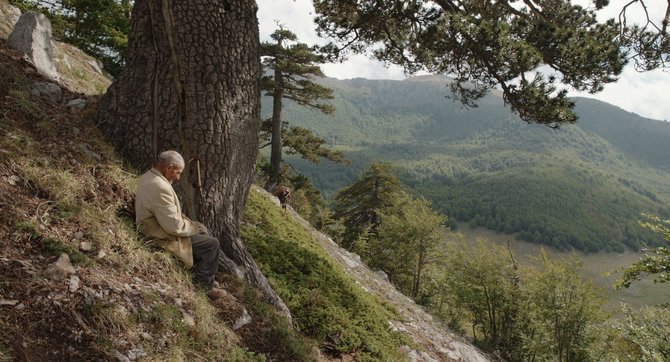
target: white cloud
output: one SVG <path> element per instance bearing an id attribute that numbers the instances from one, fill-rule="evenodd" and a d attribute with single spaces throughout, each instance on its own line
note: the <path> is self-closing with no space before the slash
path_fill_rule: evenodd
<path id="1" fill-rule="evenodd" d="M 627 67 L 618 81 L 613 84 L 606 85 L 603 91 L 593 95 L 587 94 L 574 94 L 577 95 L 594 98 L 607 102 L 629 111 L 649 118 L 663 120 L 670 120 L 670 95 L 668 92 L 668 85 L 670 85 L 670 73 L 659 71 L 640 73 L 636 72 L 632 67 Z"/>
<path id="2" fill-rule="evenodd" d="M 278 28 L 275 20 L 297 35 L 300 41 L 309 44 L 324 43 L 323 39 L 318 37 L 315 30 L 315 25 L 313 21 L 314 12 L 314 8 L 310 0 L 257 0 L 259 8 L 258 13 L 261 41 L 268 40 L 271 33 Z"/>
<path id="3" fill-rule="evenodd" d="M 572 95 L 585 96 L 601 100 L 646 117 L 670 121 L 670 94 L 667 90 L 670 83 L 670 73 L 659 71 L 643 73 L 636 72 L 628 65 L 618 82 L 605 86 L 604 91 L 596 94 L 589 94 L 573 92 Z M 322 44 L 327 42 L 317 36 L 313 20 L 314 10 L 311 0 L 258 0 L 259 12 L 258 12 L 261 40 L 268 40 L 270 35 L 276 28 L 275 19 L 295 33 L 300 41 L 310 44 Z M 327 64 L 322 67 L 326 76 L 342 79 L 361 77 L 371 79 L 405 79 L 401 68 L 393 65 L 389 66 L 361 55 L 354 55 L 346 63 Z M 599 13 L 599 19 L 618 18 L 621 7 L 631 0 L 612 0 L 610 5 Z M 663 13 L 665 3 L 657 1 L 647 1 L 648 11 L 653 21 Z M 632 7 L 628 15 L 628 21 L 641 21 L 643 15 L 640 6 Z M 584 6 L 588 0 L 579 0 Z"/>
<path id="4" fill-rule="evenodd" d="M 356 77 L 371 79 L 391 79 L 400 80 L 406 78 L 401 67 L 394 65 L 386 65 L 382 62 L 370 59 L 364 55 L 357 54 L 349 57 L 348 61 L 344 63 L 324 64 L 322 68 L 327 76 L 333 77 L 341 79 L 358 78 Z"/>

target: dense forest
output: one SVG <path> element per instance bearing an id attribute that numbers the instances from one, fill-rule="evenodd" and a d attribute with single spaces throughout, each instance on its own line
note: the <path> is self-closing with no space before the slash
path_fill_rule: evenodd
<path id="1" fill-rule="evenodd" d="M 357 178 L 369 163 L 382 160 L 392 163 L 401 179 L 416 193 L 428 198 L 436 209 L 448 215 L 452 228 L 459 221 L 506 233 L 516 233 L 523 240 L 550 245 L 558 249 L 575 249 L 587 251 L 623 251 L 626 247 L 637 250 L 645 244 L 656 245 L 663 242 L 659 236 L 639 226 L 637 221 L 641 212 L 670 215 L 669 161 L 665 156 L 670 139 L 670 124 L 643 118 L 603 102 L 584 98 L 576 99 L 577 124 L 554 129 L 522 122 L 503 106 L 499 95 L 485 97 L 476 108 L 467 108 L 446 98 L 448 77 L 422 76 L 403 81 L 323 79 L 322 83 L 334 89 L 336 113 L 325 116 L 287 103 L 284 118 L 293 125 L 309 128 L 345 154 L 352 162 L 350 166 L 335 164 L 325 161 L 316 165 L 294 158 L 289 161 L 298 171 L 306 174 L 327 197 Z M 262 110 L 267 111 L 267 99 Z"/>

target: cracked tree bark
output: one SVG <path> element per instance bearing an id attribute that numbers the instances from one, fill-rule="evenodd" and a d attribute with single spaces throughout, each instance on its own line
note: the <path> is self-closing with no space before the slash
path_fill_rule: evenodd
<path id="1" fill-rule="evenodd" d="M 260 66 L 257 12 L 256 0 L 148 0 L 134 2 L 126 68 L 110 88 L 99 104 L 100 125 L 121 155 L 139 170 L 148 169 L 159 151 L 170 149 L 178 150 L 187 162 L 198 159 L 200 166 L 202 186 L 198 186 L 195 161 L 187 166 L 180 182 L 175 187 L 189 216 L 204 223 L 213 235 L 218 237 L 221 243 L 220 269 L 244 278 L 255 287 L 290 320 L 290 311 L 270 286 L 239 238 L 239 222 L 251 184 L 257 153 L 260 122 Z"/>

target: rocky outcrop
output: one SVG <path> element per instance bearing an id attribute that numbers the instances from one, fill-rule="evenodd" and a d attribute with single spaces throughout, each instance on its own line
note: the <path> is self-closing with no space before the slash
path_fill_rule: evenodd
<path id="1" fill-rule="evenodd" d="M 104 93 L 111 83 L 112 79 L 110 75 L 103 71 L 102 67 L 99 61 L 72 45 L 65 43 L 54 41 L 53 60 L 58 77 L 58 81 L 61 86 L 75 92 L 82 93 L 88 95 L 99 95 Z M 11 5 L 5 0 L 0 0 L 0 39 L 7 39 L 21 16 L 21 11 L 17 8 Z M 26 60 L 31 57 L 26 56 Z M 30 62 L 35 62 L 31 59 Z"/>
<path id="2" fill-rule="evenodd" d="M 7 39 L 21 15 L 21 11 L 17 8 L 9 4 L 5 0 L 0 0 L 0 19 L 4 19 L 0 23 L 0 39 Z"/>
<path id="3" fill-rule="evenodd" d="M 59 77 L 54 61 L 54 44 L 52 36 L 51 24 L 44 14 L 31 11 L 21 15 L 7 41 L 9 46 L 22 52 L 32 61 L 39 73 L 51 80 L 57 81 Z"/>

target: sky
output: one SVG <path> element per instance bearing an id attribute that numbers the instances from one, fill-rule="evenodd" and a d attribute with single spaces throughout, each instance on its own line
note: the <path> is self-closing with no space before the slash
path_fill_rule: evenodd
<path id="1" fill-rule="evenodd" d="M 606 85 L 603 91 L 593 94 L 570 91 L 570 96 L 581 96 L 599 99 L 645 117 L 662 120 L 670 120 L 670 72 L 657 70 L 652 72 L 638 73 L 629 64 L 620 76 L 617 82 Z M 259 7 L 258 13 L 261 41 L 270 40 L 269 35 L 277 28 L 276 21 L 297 35 L 300 42 L 311 44 L 322 44 L 327 42 L 317 36 L 313 19 L 314 11 L 311 0 L 257 0 Z M 378 61 L 372 60 L 363 55 L 353 55 L 346 63 L 324 64 L 322 68 L 326 76 L 341 79 L 347 79 L 359 77 L 370 79 L 388 79 L 401 80 L 406 78 L 401 68 L 393 65 L 386 65 Z M 611 0 L 609 7 L 598 13 L 600 20 L 617 17 L 622 6 L 631 0 Z M 650 16 L 659 18 L 664 10 L 663 1 L 651 0 L 647 3 Z M 628 18 L 630 22 L 641 18 L 642 12 L 637 8 L 632 8 Z M 587 0 L 578 0 L 585 6 Z"/>

